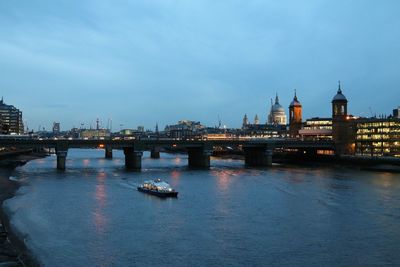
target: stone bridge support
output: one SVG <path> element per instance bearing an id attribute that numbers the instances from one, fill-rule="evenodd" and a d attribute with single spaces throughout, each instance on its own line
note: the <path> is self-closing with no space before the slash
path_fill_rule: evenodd
<path id="1" fill-rule="evenodd" d="M 272 166 L 272 158 L 273 152 L 272 148 L 262 147 L 244 147 L 245 163 L 246 166 L 253 167 L 267 167 Z"/>
<path id="2" fill-rule="evenodd" d="M 56 152 L 57 160 L 57 169 L 63 171 L 66 169 L 66 163 L 67 151 L 58 151 Z"/>
<path id="3" fill-rule="evenodd" d="M 125 158 L 125 165 L 127 169 L 136 170 L 140 170 L 141 168 L 141 163 L 143 152 L 135 149 L 134 147 L 127 147 L 122 150 L 124 150 Z"/>
<path id="4" fill-rule="evenodd" d="M 106 147 L 105 150 L 105 158 L 108 159 L 112 159 L 113 157 L 113 152 L 111 147 Z"/>
<path id="5" fill-rule="evenodd" d="M 57 169 L 63 171 L 66 169 L 66 159 L 68 151 L 68 143 L 64 142 L 60 142 L 56 147 L 57 165 Z"/>
<path id="6" fill-rule="evenodd" d="M 188 156 L 188 163 L 189 167 L 194 168 L 199 168 L 208 169 L 210 166 L 210 157 L 212 153 L 212 148 L 202 147 L 189 147 L 187 148 Z"/>
<path id="7" fill-rule="evenodd" d="M 150 154 L 151 158 L 154 159 L 159 159 L 160 157 L 160 149 L 156 147 L 155 147 L 151 149 Z"/>

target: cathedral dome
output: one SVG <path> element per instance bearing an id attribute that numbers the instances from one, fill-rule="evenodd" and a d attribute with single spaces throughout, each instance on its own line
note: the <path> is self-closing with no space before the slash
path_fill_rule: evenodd
<path id="1" fill-rule="evenodd" d="M 275 103 L 271 106 L 271 110 L 269 116 L 268 115 L 268 120 L 270 124 L 274 124 L 285 125 L 286 123 L 286 116 L 284 108 L 280 105 L 278 95 L 276 95 Z M 271 101 L 272 103 L 272 98 Z"/>

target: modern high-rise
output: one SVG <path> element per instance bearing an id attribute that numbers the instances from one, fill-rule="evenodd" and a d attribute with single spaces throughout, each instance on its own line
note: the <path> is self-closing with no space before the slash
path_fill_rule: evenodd
<path id="1" fill-rule="evenodd" d="M 8 105 L 4 103 L 3 98 L 0 101 L 0 118 L 2 123 L 2 127 L 1 128 L 3 133 L 8 134 L 23 134 L 24 132 L 24 127 L 22 117 L 22 112 L 18 109 L 12 105 Z"/>

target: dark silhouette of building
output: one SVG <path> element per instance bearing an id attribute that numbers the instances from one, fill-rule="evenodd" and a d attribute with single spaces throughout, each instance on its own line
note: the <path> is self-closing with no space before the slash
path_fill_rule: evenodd
<path id="1" fill-rule="evenodd" d="M 53 134 L 55 135 L 59 135 L 60 133 L 60 123 L 58 122 L 53 122 L 53 127 L 52 131 L 53 129 Z"/>
<path id="2" fill-rule="evenodd" d="M 301 129 L 302 125 L 302 106 L 300 102 L 298 101 L 296 91 L 295 92 L 294 98 L 289 107 L 289 136 L 294 138 L 299 136 L 299 130 Z"/>

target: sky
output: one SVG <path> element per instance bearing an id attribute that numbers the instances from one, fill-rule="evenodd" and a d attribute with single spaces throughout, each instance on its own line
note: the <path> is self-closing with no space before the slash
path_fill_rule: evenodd
<path id="1" fill-rule="evenodd" d="M 373 1 L 365 0 L 279 0 L 195 0 L 139 0 L 135 1 L 105 0 L 31 0 L 9 1 L 0 1 L 0 92 L 6 104 L 11 104 L 22 110 L 25 126 L 35 130 L 39 127 L 51 128 L 53 122 L 60 122 L 62 130 L 78 127 L 95 127 L 97 117 L 104 128 L 111 122 L 114 131 L 124 128 L 135 128 L 140 125 L 153 130 L 156 124 L 161 128 L 182 119 L 198 121 L 208 126 L 218 125 L 218 117 L 226 127 L 240 127 L 245 113 L 252 120 L 257 113 L 261 122 L 266 122 L 271 100 L 277 92 L 286 113 L 296 88 L 299 101 L 303 104 L 303 119 L 314 117 L 329 117 L 331 113 L 331 101 L 336 92 L 340 79 L 343 92 L 349 101 L 349 113 L 358 116 L 389 114 L 400 104 L 400 15 L 400 1 L 394 0 Z"/>

